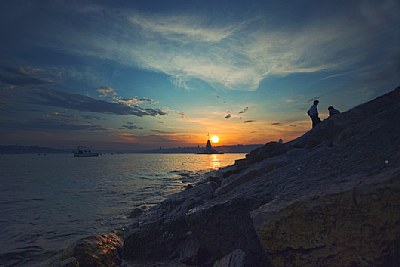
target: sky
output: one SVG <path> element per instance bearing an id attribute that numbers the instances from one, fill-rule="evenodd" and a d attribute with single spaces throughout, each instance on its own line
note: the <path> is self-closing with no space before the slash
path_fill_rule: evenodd
<path id="1" fill-rule="evenodd" d="M 248 0 L 244 1 L 206 0 L 143 0 L 83 1 L 73 0 L 15 0 L 0 2 L 0 144 L 38 145 L 59 148 L 72 148 L 82 144 L 97 149 L 120 149 L 135 150 L 205 145 L 207 134 L 220 136 L 220 145 L 261 144 L 282 139 L 286 142 L 301 135 L 310 129 L 311 123 L 306 113 L 314 99 L 320 99 L 319 112 L 322 119 L 326 118 L 328 105 L 344 111 L 390 91 L 400 85 L 400 2 L 396 0 L 369 1 L 357 0 L 335 1 L 313 0 L 309 1 Z"/>

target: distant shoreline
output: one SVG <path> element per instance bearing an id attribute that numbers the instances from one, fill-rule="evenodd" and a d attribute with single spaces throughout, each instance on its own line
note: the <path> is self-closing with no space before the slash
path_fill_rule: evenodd
<path id="1" fill-rule="evenodd" d="M 72 149 L 57 149 L 46 147 L 34 146 L 30 146 L 10 145 L 0 145 L 0 154 L 47 154 L 47 153 L 51 154 L 72 153 Z"/>
<path id="2" fill-rule="evenodd" d="M 69 149 L 57 149 L 48 147 L 34 146 L 8 145 L 0 145 L 0 154 L 68 154 L 73 152 L 73 148 Z M 108 154 L 112 153 L 115 154 L 141 154 L 139 153 L 148 154 L 190 154 L 197 153 L 205 148 L 199 146 L 197 147 L 187 147 L 167 148 L 163 149 L 141 150 L 100 150 L 92 149 L 99 153 Z M 218 146 L 214 148 L 218 151 L 225 153 L 248 153 L 253 150 L 259 147 L 263 146 L 263 144 L 259 144 L 243 145 L 237 144 L 239 145 L 225 146 Z"/>

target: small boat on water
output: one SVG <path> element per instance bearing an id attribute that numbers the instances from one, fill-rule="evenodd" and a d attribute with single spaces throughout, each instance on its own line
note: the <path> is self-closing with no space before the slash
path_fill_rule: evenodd
<path id="1" fill-rule="evenodd" d="M 99 153 L 93 152 L 90 150 L 90 148 L 83 146 L 78 146 L 77 149 L 74 150 L 74 157 L 98 157 L 99 155 Z"/>

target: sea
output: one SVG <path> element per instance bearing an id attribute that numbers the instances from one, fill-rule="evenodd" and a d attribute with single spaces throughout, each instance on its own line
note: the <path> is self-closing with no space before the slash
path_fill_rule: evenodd
<path id="1" fill-rule="evenodd" d="M 146 209 L 164 200 L 169 195 L 184 190 L 185 186 L 196 183 L 205 177 L 208 172 L 214 172 L 225 166 L 233 164 L 235 160 L 244 158 L 246 154 L 216 154 L 212 155 L 186 154 L 106 154 L 98 157 L 74 158 L 72 154 L 25 154 L 11 155 L 0 155 L 0 266 L 44 266 L 54 257 L 77 240 L 89 236 L 127 227 L 130 222 L 129 214 L 136 208 Z"/>

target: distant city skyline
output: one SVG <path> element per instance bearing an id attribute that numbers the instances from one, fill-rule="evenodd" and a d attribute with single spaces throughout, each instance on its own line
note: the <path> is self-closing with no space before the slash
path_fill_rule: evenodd
<path id="1" fill-rule="evenodd" d="M 85 145 L 101 149 L 123 149 L 132 150 L 199 146 L 204 146 L 208 133 L 219 137 L 218 145 L 259 144 L 281 139 L 288 142 L 312 128 L 306 112 L 314 99 L 320 99 L 319 110 L 322 120 L 328 116 L 327 108 L 332 105 L 342 112 L 392 90 L 400 84 L 400 17 L 400 3 L 394 0 L 374 1 L 263 1 L 259 0 L 235 1 L 122 1 L 15 0 L 0 2 L 0 123 L 0 144 L 38 145 L 58 148 Z"/>

